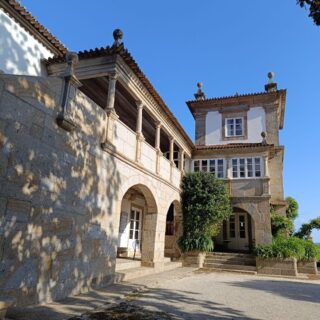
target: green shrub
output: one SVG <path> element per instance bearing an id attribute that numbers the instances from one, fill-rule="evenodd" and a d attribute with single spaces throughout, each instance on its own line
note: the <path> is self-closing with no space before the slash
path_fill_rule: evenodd
<path id="1" fill-rule="evenodd" d="M 205 251 L 209 251 L 213 249 L 213 244 L 212 237 L 216 235 L 222 222 L 230 216 L 232 212 L 230 201 L 229 194 L 224 181 L 215 178 L 213 174 L 201 172 L 189 173 L 184 176 L 182 180 L 182 191 L 181 198 L 183 218 L 183 234 L 178 243 L 183 252 L 195 250 Z"/>
<path id="2" fill-rule="evenodd" d="M 320 261 L 320 247 L 309 240 L 299 240 L 303 243 L 305 251 L 305 254 L 302 260 L 311 260 L 315 259 L 318 261 Z"/>
<path id="3" fill-rule="evenodd" d="M 189 237 L 185 235 L 185 236 L 180 238 L 178 242 L 179 247 L 181 248 L 182 252 L 197 251 L 212 251 L 214 248 L 214 244 L 211 236 L 207 236 L 203 235 L 196 238 Z"/>
<path id="4" fill-rule="evenodd" d="M 285 216 L 280 215 L 274 212 L 271 212 L 271 220 L 272 234 L 275 238 L 276 237 L 280 235 L 285 236 L 283 235 L 291 234 L 293 231 L 294 226 L 293 221 L 289 218 Z"/>
<path id="5" fill-rule="evenodd" d="M 286 216 L 293 221 L 294 220 L 298 217 L 298 212 L 299 206 L 297 202 L 294 198 L 291 197 L 287 197 L 286 199 L 287 207 L 286 212 Z"/>
<path id="6" fill-rule="evenodd" d="M 264 258 L 273 258 L 274 256 L 273 252 L 273 248 L 272 244 L 268 245 L 257 245 L 254 251 L 254 252 L 257 257 Z"/>
<path id="7" fill-rule="evenodd" d="M 320 255 L 320 251 L 319 247 L 310 241 L 300 239 L 295 237 L 291 237 L 287 239 L 281 237 L 277 237 L 273 239 L 272 244 L 264 245 L 258 245 L 255 250 L 255 255 L 261 258 L 295 258 L 298 260 L 308 260 L 319 259 Z"/>

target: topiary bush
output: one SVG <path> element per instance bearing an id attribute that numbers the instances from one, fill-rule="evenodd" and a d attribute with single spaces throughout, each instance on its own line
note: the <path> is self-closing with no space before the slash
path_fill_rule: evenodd
<path id="1" fill-rule="evenodd" d="M 203 251 L 211 251 L 214 245 L 212 239 L 219 231 L 219 227 L 225 219 L 231 215 L 232 210 L 228 191 L 224 182 L 220 179 L 216 179 L 213 174 L 202 172 L 195 173 L 189 173 L 184 176 L 182 180 L 182 191 L 181 198 L 183 218 L 183 234 L 178 243 L 182 251 L 185 252 L 196 250 Z"/>

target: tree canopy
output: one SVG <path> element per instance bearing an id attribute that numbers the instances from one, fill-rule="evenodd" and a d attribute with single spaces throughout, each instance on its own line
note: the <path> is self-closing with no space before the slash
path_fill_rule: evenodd
<path id="1" fill-rule="evenodd" d="M 294 230 L 294 220 L 297 218 L 298 214 L 299 205 L 295 199 L 291 197 L 287 197 L 286 200 L 287 205 L 286 210 L 286 215 L 281 215 L 277 213 L 276 212 L 274 207 L 271 207 L 271 217 L 272 235 L 274 236 L 278 236 L 279 234 L 283 234 L 292 235 Z"/>
<path id="2" fill-rule="evenodd" d="M 183 219 L 183 237 L 178 241 L 183 252 L 195 250 L 206 251 L 213 249 L 212 237 L 218 232 L 222 222 L 230 216 L 232 212 L 229 195 L 228 191 L 225 184 L 222 180 L 216 179 L 213 174 L 201 172 L 189 173 L 184 176 L 182 182 L 182 192 L 181 196 Z"/>
<path id="3" fill-rule="evenodd" d="M 309 223 L 302 224 L 298 232 L 295 233 L 295 236 L 304 239 L 308 239 L 311 235 L 312 230 L 315 229 L 320 230 L 320 217 L 312 219 Z"/>
<path id="4" fill-rule="evenodd" d="M 320 0 L 297 0 L 297 3 L 303 8 L 307 8 L 309 11 L 309 17 L 311 17 L 316 25 L 320 26 Z"/>

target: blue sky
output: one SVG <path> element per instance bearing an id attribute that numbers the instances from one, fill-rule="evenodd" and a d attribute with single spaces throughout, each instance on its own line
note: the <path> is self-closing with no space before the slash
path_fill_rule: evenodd
<path id="1" fill-rule="evenodd" d="M 21 0 L 22 4 L 63 43 L 71 50 L 76 51 L 113 44 L 112 31 L 118 27 L 124 31 L 124 43 L 149 79 L 185 128 L 190 137 L 194 139 L 194 121 L 186 106 L 185 102 L 193 97 L 198 80 L 204 83 L 203 89 L 208 97 L 231 95 L 237 93 L 263 92 L 267 71 L 275 71 L 278 88 L 288 89 L 284 129 L 281 133 L 281 143 L 285 145 L 284 179 L 285 195 L 293 196 L 300 204 L 300 213 L 296 225 L 320 215 L 320 130 L 320 27 L 316 27 L 307 15 L 307 11 L 297 6 L 295 0 L 255 0 L 229 1 L 207 0 L 197 1 L 185 0 L 137 1 L 123 0 L 111 1 L 93 0 L 89 1 L 79 0 Z M 313 233 L 314 239 L 320 243 L 320 231 Z"/>

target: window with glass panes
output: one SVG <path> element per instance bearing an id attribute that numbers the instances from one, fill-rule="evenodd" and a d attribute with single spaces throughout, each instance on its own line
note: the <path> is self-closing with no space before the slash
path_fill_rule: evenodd
<path id="1" fill-rule="evenodd" d="M 141 211 L 138 209 L 136 209 L 132 208 L 130 215 L 130 220 L 129 239 L 132 240 L 140 240 L 140 219 Z"/>
<path id="2" fill-rule="evenodd" d="M 196 172 L 202 171 L 203 172 L 207 172 L 215 174 L 216 177 L 220 178 L 224 178 L 225 174 L 224 171 L 224 159 L 204 159 L 202 160 L 194 160 L 193 163 L 193 171 Z"/>
<path id="3" fill-rule="evenodd" d="M 262 176 L 261 167 L 261 158 L 259 157 L 251 157 L 249 158 L 238 158 L 232 159 L 232 177 L 235 178 L 249 178 L 260 177 Z"/>
<path id="4" fill-rule="evenodd" d="M 243 125 L 243 118 L 227 118 L 225 123 L 226 127 L 226 136 L 229 137 L 237 136 L 241 136 L 244 134 Z"/>

